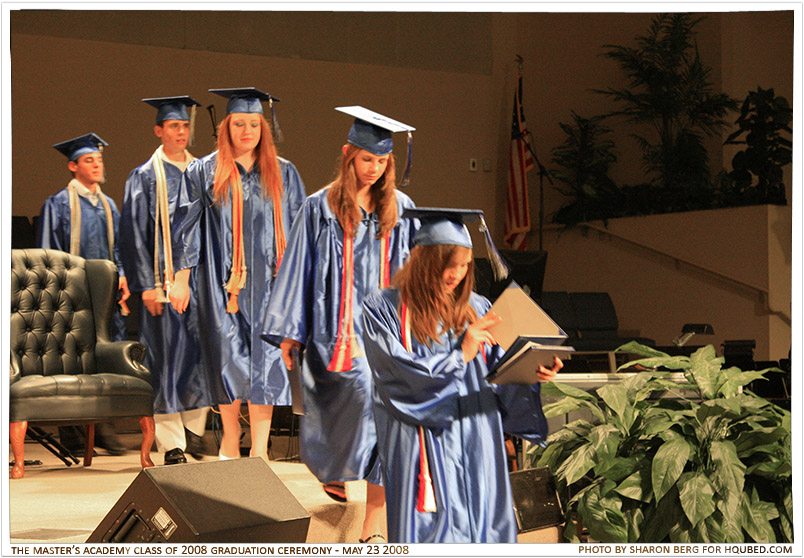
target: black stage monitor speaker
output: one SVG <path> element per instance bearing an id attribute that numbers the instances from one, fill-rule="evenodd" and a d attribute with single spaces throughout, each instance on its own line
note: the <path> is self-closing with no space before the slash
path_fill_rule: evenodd
<path id="1" fill-rule="evenodd" d="M 557 492 L 555 482 L 549 467 L 527 469 L 509 473 L 517 522 L 518 532 L 521 533 L 562 524 L 565 520 Z"/>
<path id="2" fill-rule="evenodd" d="M 475 291 L 493 302 L 512 281 L 516 281 L 531 298 L 538 300 L 541 296 L 548 252 L 538 251 L 499 250 L 509 267 L 509 276 L 505 280 L 495 281 L 489 260 L 485 258 L 475 258 Z"/>
<path id="3" fill-rule="evenodd" d="M 141 471 L 114 506 L 86 541 L 88 543 L 125 543 L 166 542 L 171 543 L 232 542 L 302 543 L 306 541 L 310 516 L 265 462 L 259 457 L 239 459 L 181 464 L 148 468 Z"/>

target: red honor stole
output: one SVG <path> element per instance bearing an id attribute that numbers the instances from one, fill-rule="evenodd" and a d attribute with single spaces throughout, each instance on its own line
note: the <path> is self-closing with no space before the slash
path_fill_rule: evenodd
<path id="1" fill-rule="evenodd" d="M 420 463 L 418 479 L 419 483 L 417 502 L 417 512 L 436 512 L 437 510 L 434 492 L 434 488 L 429 466 L 424 429 L 422 426 L 418 426 L 418 431 L 420 447 Z M 407 305 L 401 304 L 401 313 L 400 317 L 401 323 L 402 342 L 406 350 L 412 353 L 412 340 L 410 328 L 410 319 L 408 313 Z"/>

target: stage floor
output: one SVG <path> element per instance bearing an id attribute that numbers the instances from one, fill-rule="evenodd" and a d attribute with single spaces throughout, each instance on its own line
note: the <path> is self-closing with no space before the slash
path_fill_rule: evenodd
<path id="1" fill-rule="evenodd" d="M 68 467 L 38 443 L 27 441 L 25 445 L 25 460 L 40 460 L 42 465 L 28 465 L 23 479 L 9 480 L 9 493 L 8 524 L 11 543 L 83 543 L 100 523 L 141 470 L 137 447 L 139 434 L 122 434 L 121 438 L 129 451 L 123 456 L 110 456 L 99 448 L 90 467 L 85 468 L 81 463 Z M 357 543 L 364 515 L 365 483 L 361 481 L 347 483 L 348 503 L 338 503 L 328 497 L 317 480 L 303 463 L 277 460 L 269 464 L 274 472 L 311 516 L 307 543 Z M 272 446 L 272 458 L 286 458 L 287 439 L 276 437 Z M 153 451 L 150 455 L 156 466 L 163 463 L 163 455 Z M 206 456 L 204 460 L 217 460 L 212 456 Z M 188 454 L 188 463 L 196 462 Z"/>
<path id="2" fill-rule="evenodd" d="M 99 448 L 90 467 L 85 468 L 81 463 L 68 467 L 36 442 L 25 441 L 25 460 L 41 460 L 41 465 L 28 465 L 23 479 L 9 480 L 8 507 L 8 533 L 11 543 L 83 543 L 110 511 L 141 470 L 138 447 L 142 436 L 138 433 L 121 434 L 121 439 L 129 451 L 123 456 L 111 456 Z M 338 503 L 327 496 L 315 476 L 299 461 L 286 461 L 294 452 L 295 438 L 273 437 L 270 468 L 311 516 L 307 542 L 323 544 L 358 543 L 364 515 L 366 489 L 364 480 L 346 483 L 348 503 Z M 518 535 L 519 543 L 559 543 L 559 528 L 551 527 Z M 150 455 L 156 466 L 163 463 L 163 455 L 154 451 Z M 208 432 L 204 442 L 210 454 L 215 447 Z M 206 455 L 204 461 L 217 460 L 216 456 Z M 194 459 L 188 455 L 188 463 L 194 463 Z"/>

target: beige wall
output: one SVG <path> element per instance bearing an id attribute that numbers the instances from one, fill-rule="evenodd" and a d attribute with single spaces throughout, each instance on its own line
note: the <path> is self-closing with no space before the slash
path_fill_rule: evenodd
<path id="1" fill-rule="evenodd" d="M 12 185 L 12 213 L 33 216 L 47 196 L 64 186 L 69 178 L 64 158 L 49 145 L 93 130 L 110 143 L 105 155 L 108 180 L 103 189 L 120 204 L 128 171 L 147 160 L 157 144 L 151 130 L 155 111 L 138 100 L 144 97 L 188 94 L 223 113 L 223 100 L 207 92 L 210 87 L 257 86 L 283 99 L 276 107 L 286 139 L 279 152 L 297 165 L 309 194 L 328 182 L 350 122 L 332 107 L 350 104 L 364 105 L 415 126 L 413 182 L 408 192 L 418 204 L 485 208 L 495 239 L 501 242 L 505 199 L 506 171 L 516 53 L 524 57 L 524 107 L 537 155 L 549 169 L 552 149 L 564 140 L 558 122 L 569 122 L 571 109 L 586 117 L 613 109 L 607 100 L 589 90 L 623 84 L 617 65 L 601 56 L 604 43 L 627 44 L 646 31 L 652 14 L 586 13 L 461 13 L 181 12 L 22 11 L 11 13 L 12 109 Z M 697 321 L 698 300 L 721 299 L 721 288 L 699 277 L 685 286 L 656 263 L 635 274 L 624 247 L 582 236 L 576 231 L 545 239 L 550 254 L 544 286 L 552 290 L 609 290 L 620 313 L 623 328 L 644 330 L 668 311 L 673 323 L 651 335 L 665 343 L 678 333 L 682 321 Z M 792 100 L 793 11 L 712 13 L 698 26 L 700 50 L 717 86 L 740 100 L 755 86 L 772 87 Z M 683 242 L 667 249 L 691 251 L 725 272 L 750 270 L 757 282 L 790 284 L 790 218 L 765 219 L 765 237 L 776 237 L 779 243 L 762 248 L 753 233 L 740 240 L 751 248 L 731 257 L 735 239 L 718 236 L 703 246 Z M 722 308 L 709 310 L 699 321 L 722 321 L 724 339 L 748 336 L 736 324 L 750 323 L 749 331 L 771 330 L 775 341 L 762 341 L 762 355 L 778 358 L 789 350 L 789 327 L 756 314 L 754 305 L 726 298 Z M 634 184 L 643 180 L 639 154 L 627 128 L 618 124 L 615 136 L 619 161 L 611 174 L 619 184 Z M 196 156 L 212 151 L 211 123 L 205 110 L 199 113 Z M 528 247 L 537 249 L 538 181 L 534 171 L 529 175 L 533 228 Z M 635 232 L 661 244 L 676 234 L 660 227 L 677 217 L 659 218 L 660 228 L 646 227 Z M 546 184 L 545 202 L 547 219 L 565 201 L 559 192 Z M 717 137 L 709 143 L 714 162 L 731 160 Z M 789 312 L 789 298 L 779 286 L 772 288 L 773 303 Z M 401 163 L 405 157 L 403 137 L 398 137 L 396 154 Z M 482 162 L 477 173 L 467 170 L 470 157 Z M 482 171 L 484 159 L 491 163 L 490 173 Z M 666 293 L 676 293 L 672 306 Z M 571 238 L 573 250 L 564 251 Z"/>
<path id="2" fill-rule="evenodd" d="M 580 229 L 568 231 L 548 230 L 545 236 L 545 247 L 549 255 L 544 290 L 579 291 L 593 290 L 609 292 L 617 312 L 621 331 L 655 340 L 658 345 L 670 345 L 685 323 L 710 323 L 716 335 L 695 337 L 689 345 L 713 344 L 719 353 L 724 340 L 756 339 L 755 360 L 777 360 L 787 357 L 790 346 L 790 268 L 780 260 L 790 257 L 790 236 L 777 234 L 790 226 L 790 207 L 752 206 L 712 211 L 702 211 L 610 220 L 605 233 Z"/>

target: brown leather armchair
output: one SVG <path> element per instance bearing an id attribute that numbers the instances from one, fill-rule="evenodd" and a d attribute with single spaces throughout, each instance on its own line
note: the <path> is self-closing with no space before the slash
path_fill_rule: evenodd
<path id="1" fill-rule="evenodd" d="M 94 424 L 122 417 L 138 417 L 143 434 L 141 461 L 143 467 L 154 466 L 149 454 L 154 437 L 153 394 L 149 371 L 141 364 L 146 347 L 135 341 L 111 341 L 109 327 L 118 285 L 116 265 L 107 260 L 88 260 L 59 251 L 42 249 L 12 250 L 10 342 L 10 437 L 15 463 L 11 471 L 11 479 L 24 476 L 24 440 L 29 423 L 47 425 L 82 424 L 86 430 L 84 465 L 91 466 L 94 441 Z"/>

